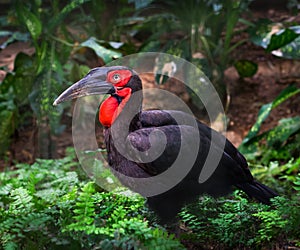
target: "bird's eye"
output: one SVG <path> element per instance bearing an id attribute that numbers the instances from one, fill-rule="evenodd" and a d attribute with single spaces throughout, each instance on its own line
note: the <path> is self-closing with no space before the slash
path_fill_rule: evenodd
<path id="1" fill-rule="evenodd" d="M 116 82 L 120 81 L 121 79 L 120 75 L 118 74 L 114 74 L 112 78 L 113 81 Z"/>

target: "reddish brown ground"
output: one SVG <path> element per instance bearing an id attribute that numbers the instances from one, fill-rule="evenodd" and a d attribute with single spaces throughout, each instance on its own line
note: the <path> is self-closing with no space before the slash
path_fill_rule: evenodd
<path id="1" fill-rule="evenodd" d="M 280 59 L 268 54 L 262 49 L 249 43 L 241 47 L 235 52 L 234 57 L 238 59 L 246 59 L 255 61 L 259 66 L 258 71 L 254 77 L 240 80 L 234 68 L 227 69 L 225 73 L 225 81 L 229 88 L 230 92 L 230 103 L 227 115 L 229 119 L 227 137 L 237 146 L 241 143 L 242 139 L 247 133 L 256 120 L 259 109 L 263 104 L 270 102 L 286 87 L 291 83 L 297 83 L 299 87 L 300 77 L 300 62 L 296 61 Z M 0 160 L 0 166 L 9 165 L 15 162 L 26 162 L 33 163 L 35 153 L 34 149 L 36 132 L 34 125 L 22 128 L 14 135 L 13 142 L 5 160 Z M 262 129 L 265 130 L 271 128 L 276 125 L 279 119 L 294 116 L 300 114 L 299 95 L 290 99 L 275 109 L 264 123 Z M 28 44 L 20 43 L 15 43 L 0 52 L 0 66 L 7 65 L 12 69 L 14 59 L 17 53 L 21 51 L 31 54 L 33 51 Z M 71 117 L 64 116 L 64 122 L 69 125 L 66 130 L 59 136 L 55 137 L 57 149 L 57 153 L 56 157 L 63 157 L 66 146 L 72 146 L 71 125 Z M 271 11 L 266 12 L 255 12 L 254 17 L 263 17 L 267 14 L 269 18 L 278 21 L 286 20 L 292 18 L 285 12 Z M 185 93 L 181 93 L 184 99 L 188 99 Z M 5 76 L 0 72 L 0 78 Z M 299 19 L 297 16 L 294 20 Z M 172 86 L 168 89 L 172 90 Z"/>

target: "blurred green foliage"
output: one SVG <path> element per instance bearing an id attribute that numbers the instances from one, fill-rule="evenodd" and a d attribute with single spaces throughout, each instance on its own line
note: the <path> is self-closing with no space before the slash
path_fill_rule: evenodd
<path id="1" fill-rule="evenodd" d="M 206 249 L 213 247 L 220 249 L 271 249 L 279 244 L 286 245 L 292 244 L 300 246 L 300 235 L 298 229 L 300 225 L 300 196 L 298 187 L 298 192 L 293 198 L 285 197 L 277 197 L 272 200 L 273 207 L 257 203 L 250 203 L 245 197 L 243 191 L 235 191 L 233 196 L 216 200 L 209 197 L 202 197 L 199 202 L 189 205 L 181 212 L 180 216 L 184 224 L 183 228 L 189 233 L 181 235 L 181 238 L 195 243 Z M 295 188 L 299 186 L 299 176 L 293 185 Z"/>
<path id="2" fill-rule="evenodd" d="M 211 81 L 219 94 L 222 101 L 225 105 L 227 92 L 224 82 L 224 71 L 233 64 L 232 52 L 247 40 L 242 39 L 232 44 L 233 37 L 244 29 L 236 26 L 240 23 L 249 24 L 242 17 L 243 13 L 247 12 L 251 0 L 225 1 L 207 1 L 199 0 L 177 1 L 169 0 L 167 1 L 142 1 L 143 5 L 138 1 L 134 1 L 137 9 L 137 13 L 135 17 L 142 17 L 143 22 L 135 21 L 139 23 L 136 27 L 136 33 L 148 34 L 141 47 L 140 51 L 145 52 L 152 51 L 160 51 L 184 58 L 200 67 L 206 75 Z M 191 91 L 191 96 L 195 104 L 199 106 L 203 106 Z M 151 8 L 150 15 L 147 10 Z M 133 21 L 132 16 L 129 20 Z"/>
<path id="3" fill-rule="evenodd" d="M 249 38 L 254 44 L 265 48 L 266 52 L 269 52 L 279 57 L 291 59 L 300 59 L 300 26 L 296 23 L 275 23 L 268 19 L 260 19 L 254 23 L 252 27 L 249 28 L 248 32 L 250 36 Z"/>
<path id="4" fill-rule="evenodd" d="M 55 149 L 51 136 L 55 134 L 61 133 L 64 128 L 60 123 L 63 110 L 62 107 L 54 109 L 52 105 L 58 91 L 62 90 L 66 81 L 65 78 L 63 65 L 68 61 L 72 48 L 56 41 L 56 34 L 61 34 L 62 37 L 66 37 L 64 21 L 67 15 L 85 1 L 79 1 L 75 0 L 66 5 L 61 9 L 57 1 L 51 1 L 50 6 L 45 7 L 41 1 L 37 1 L 25 2 L 16 0 L 11 3 L 11 8 L 15 11 L 10 13 L 9 20 L 13 20 L 9 25 L 14 25 L 30 36 L 30 40 L 33 44 L 35 51 L 34 55 L 30 56 L 19 54 L 16 59 L 14 72 L 8 72 L 8 74 L 0 86 L 2 94 L 11 89 L 12 95 L 9 97 L 14 104 L 13 115 L 6 116 L 5 121 L 16 125 L 10 129 L 2 128 L 8 132 L 6 134 L 0 133 L 6 139 L 0 153 L 4 153 L 9 144 L 9 139 L 15 128 L 21 125 L 25 115 L 20 110 L 30 105 L 32 111 L 37 120 L 38 138 L 37 150 L 39 151 L 38 155 L 42 157 L 48 158 L 52 156 Z M 12 36 L 20 40 L 19 31 L 12 33 L 9 40 L 12 41 Z M 7 43 L 2 46 L 7 46 Z"/>
<path id="5" fill-rule="evenodd" d="M 270 103 L 263 105 L 259 111 L 256 122 L 250 130 L 240 146 L 239 149 L 246 157 L 249 162 L 251 160 L 256 162 L 260 161 L 266 164 L 272 160 L 287 160 L 300 154 L 299 147 L 300 143 L 299 139 L 300 129 L 300 117 L 298 116 L 288 118 L 284 118 L 279 121 L 277 126 L 263 133 L 259 133 L 261 126 L 274 108 L 290 98 L 300 93 L 300 88 L 296 87 L 296 85 L 291 85 L 286 88 Z"/>
<path id="6" fill-rule="evenodd" d="M 276 56 L 299 60 L 299 27 L 296 23 L 284 24 L 274 24 L 269 19 L 252 23 L 241 18 L 251 1 L 205 1 L 199 0 L 179 1 L 133 1 L 74 0 L 64 3 L 57 0 L 46 1 L 11 1 L 11 9 L 5 22 L 1 21 L 0 37 L 9 37 L 1 46 L 1 50 L 15 41 L 30 41 L 36 50 L 32 57 L 21 53 L 16 57 L 14 72 L 9 72 L 0 86 L 0 154 L 5 152 L 11 142 L 11 135 L 21 126 L 25 126 L 36 118 L 39 131 L 40 156 L 51 157 L 55 149 L 51 139 L 52 135 L 61 133 L 64 128 L 60 121 L 66 104 L 53 109 L 52 102 L 65 87 L 81 78 L 90 69 L 87 65 L 88 59 L 83 56 L 85 50 L 91 50 L 103 64 L 125 55 L 140 51 L 162 51 L 186 58 L 200 67 L 214 83 L 222 85 L 223 71 L 230 65 L 234 65 L 241 77 L 251 77 L 257 72 L 257 64 L 246 59 L 234 62 L 230 53 L 248 39 L 233 43 L 233 36 L 248 28 L 249 40 Z M 13 170 L 0 173 L 0 249 L 184 249 L 183 245 L 162 227 L 157 225 L 153 216 L 144 205 L 144 199 L 138 196 L 127 197 L 119 194 L 104 192 L 92 182 L 87 182 L 72 154 L 60 160 L 38 160 L 32 165 L 20 164 Z M 278 244 L 300 246 L 300 178 L 299 174 L 300 116 L 279 119 L 277 126 L 261 134 L 260 127 L 273 109 L 299 92 L 297 86 L 292 84 L 270 103 L 264 105 L 259 112 L 257 120 L 245 138 L 240 148 L 250 162 L 251 171 L 257 179 L 276 189 L 282 195 L 273 200 L 273 207 L 249 202 L 241 191 L 235 191 L 234 195 L 216 200 L 206 196 L 183 209 L 180 215 L 181 231 L 179 238 L 183 244 L 209 248 L 230 249 L 262 249 L 275 248 Z M 276 33 L 271 30 L 275 27 L 280 27 Z M 237 28 L 237 24 L 243 24 L 242 28 Z M 79 29 L 74 33 L 71 28 Z M 292 7 L 294 1 L 288 1 Z M 0 68 L 7 71 L 6 67 Z"/>
<path id="7" fill-rule="evenodd" d="M 147 211 L 144 206 L 144 199 L 136 195 L 126 196 L 102 191 L 96 184 L 87 181 L 74 159 L 75 155 L 73 151 L 69 151 L 69 156 L 59 160 L 37 160 L 33 165 L 19 164 L 15 170 L 0 173 L 0 249 L 134 249 L 184 249 L 180 242 L 170 235 L 161 227 L 152 225 L 147 219 Z"/>
<path id="8" fill-rule="evenodd" d="M 278 244 L 285 245 L 300 245 L 300 236 L 298 228 L 300 227 L 300 175 L 296 176 L 294 180 L 289 182 L 290 193 L 274 199 L 272 207 L 258 203 L 250 202 L 242 191 L 235 191 L 232 195 L 217 200 L 207 196 L 203 196 L 196 202 L 185 207 L 179 215 L 181 229 L 177 239 L 156 223 L 152 213 L 144 205 L 144 198 L 134 194 L 128 195 L 103 191 L 94 182 L 88 182 L 78 163 L 74 161 L 75 153 L 70 148 L 66 157 L 59 160 L 37 160 L 33 165 L 23 164 L 17 165 L 15 169 L 0 173 L 0 249 L 120 249 L 186 249 L 183 245 L 205 248 L 238 249 L 251 249 L 272 248 Z"/>
<path id="9" fill-rule="evenodd" d="M 3 138 L 0 143 L 0 156 L 5 153 L 11 142 L 11 138 L 15 130 L 21 126 L 27 125 L 32 118 L 36 119 L 36 156 L 44 158 L 50 158 L 55 156 L 55 143 L 52 136 L 61 134 L 65 127 L 61 122 L 64 109 L 68 104 L 53 107 L 52 103 L 60 92 L 70 84 L 78 80 L 88 71 L 89 67 L 77 64 L 82 62 L 82 49 L 91 49 L 105 64 L 121 56 L 124 43 L 117 43 L 84 37 L 79 44 L 78 37 L 72 33 L 72 25 L 76 27 L 79 14 L 74 14 L 74 10 L 82 10 L 83 4 L 91 4 L 89 0 L 74 0 L 64 5 L 57 0 L 53 0 L 45 4 L 41 1 L 22 1 L 14 0 L 10 5 L 11 10 L 7 16 L 2 28 L 14 26 L 17 32 L 1 30 L 0 36 L 8 38 L 1 46 L 2 49 L 16 41 L 31 41 L 36 52 L 31 56 L 20 54 L 16 57 L 14 72 L 7 72 L 7 76 L 0 85 L 0 115 L 1 119 L 0 126 L 0 137 Z M 101 6 L 105 9 L 106 1 L 93 1 L 93 5 Z M 98 20 L 90 20 L 91 23 Z"/>
<path id="10" fill-rule="evenodd" d="M 84 55 L 85 51 L 92 51 L 99 60 L 97 67 L 129 53 L 149 51 L 161 51 L 185 58 L 200 67 L 214 84 L 224 102 L 226 98 L 226 87 L 223 82 L 223 73 L 228 66 L 234 65 L 241 77 L 250 77 L 257 72 L 257 64 L 246 59 L 235 62 L 231 56 L 232 51 L 248 40 L 243 38 L 237 42 L 233 42 L 233 38 L 249 27 L 249 40 L 273 53 L 279 51 L 283 57 L 296 56 L 299 50 L 299 27 L 295 24 L 275 24 L 268 20 L 264 20 L 252 23 L 242 18 L 242 14 L 246 13 L 251 0 L 227 1 L 205 1 L 191 0 L 182 2 L 174 1 L 134 1 L 74 0 L 67 3 L 62 3 L 57 0 L 52 0 L 46 4 L 41 1 L 32 2 L 15 0 L 11 2 L 9 13 L 1 23 L 2 29 L 0 36 L 9 38 L 1 45 L 1 49 L 16 41 L 31 41 L 36 51 L 32 56 L 20 55 L 16 58 L 14 72 L 10 72 L 0 86 L 0 98 L 1 102 L 0 111 L 1 120 L 0 127 L 1 144 L 0 155 L 6 151 L 11 141 L 11 137 L 16 129 L 25 124 L 34 116 L 37 126 L 37 156 L 49 158 L 55 155 L 55 145 L 52 137 L 63 132 L 64 126 L 61 122 L 64 107 L 68 104 L 53 108 L 52 103 L 55 98 L 64 88 L 81 77 L 89 68 L 81 64 L 92 65 Z M 193 92 L 188 90 L 194 102 L 201 108 L 202 104 Z M 276 34 L 272 30 L 275 25 L 281 28 Z M 16 31 L 5 30 L 6 26 L 10 30 L 12 26 Z"/>

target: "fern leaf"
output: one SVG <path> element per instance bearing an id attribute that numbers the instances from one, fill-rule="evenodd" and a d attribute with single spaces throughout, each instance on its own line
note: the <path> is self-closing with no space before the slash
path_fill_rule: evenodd
<path id="1" fill-rule="evenodd" d="M 73 210 L 74 214 L 73 219 L 75 222 L 67 226 L 68 231 L 69 230 L 80 231 L 85 231 L 89 234 L 90 234 L 95 232 L 95 228 L 94 224 L 96 212 L 95 214 L 95 207 L 94 202 L 92 198 L 92 196 L 95 192 L 95 188 L 93 183 L 89 182 L 83 187 L 81 192 L 80 193 L 77 201 L 75 205 L 75 209 Z"/>
<path id="2" fill-rule="evenodd" d="M 32 202 L 33 197 L 29 194 L 28 190 L 22 187 L 10 191 L 12 192 L 11 193 L 10 198 L 14 201 L 10 204 L 10 208 L 8 208 L 16 214 L 23 213 L 25 212 L 23 211 L 30 211 L 34 205 Z"/>

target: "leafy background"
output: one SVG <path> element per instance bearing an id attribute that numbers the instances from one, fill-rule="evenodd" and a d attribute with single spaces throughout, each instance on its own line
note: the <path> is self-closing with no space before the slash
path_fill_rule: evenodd
<path id="1" fill-rule="evenodd" d="M 299 30 L 298 3 L 291 0 L 266 15 L 257 11 L 258 1 L 241 0 L 237 1 L 209 1 L 195 0 L 181 1 L 106 1 L 102 0 L 44 1 L 15 1 L 1 2 L 0 58 L 10 47 L 22 43 L 25 48 L 13 58 L 13 66 L 1 61 L 0 106 L 0 152 L 1 156 L 0 191 L 0 249 L 204 249 L 262 249 L 300 247 L 300 182 L 299 169 L 300 163 L 299 70 L 291 71 L 299 66 Z M 232 195 L 218 199 L 205 196 L 181 210 L 178 223 L 171 225 L 159 225 L 156 217 L 144 204 L 145 200 L 136 194 L 124 195 L 129 190 L 118 190 L 113 193 L 102 190 L 81 171 L 72 148 L 65 149 L 66 145 L 71 147 L 71 141 L 62 142 L 64 134 L 70 134 L 70 125 L 72 105 L 68 103 L 55 108 L 51 104 L 61 91 L 80 78 L 92 67 L 99 66 L 126 55 L 146 51 L 161 51 L 185 58 L 195 64 L 204 71 L 216 88 L 224 104 L 228 126 L 236 129 L 245 128 L 240 134 L 244 138 L 234 142 L 246 157 L 255 177 L 281 194 L 268 206 L 251 201 L 241 191 L 235 191 Z M 202 104 L 190 90 L 182 89 L 183 96 L 188 95 L 188 103 L 199 117 L 205 119 Z M 253 98 L 269 88 L 276 89 L 271 98 L 236 101 L 246 92 L 254 92 Z M 171 88 L 173 82 L 166 77 L 156 84 L 154 75 L 149 81 L 154 87 Z M 15 144 L 23 139 L 30 142 L 31 153 Z M 255 104 L 256 110 L 252 120 L 248 121 L 250 109 Z M 262 71 L 265 62 L 270 64 L 271 71 Z M 20 162 L 19 154 L 27 155 L 26 161 Z M 267 76 L 268 85 L 262 79 L 262 74 Z M 240 107 L 244 112 L 238 112 Z"/>

